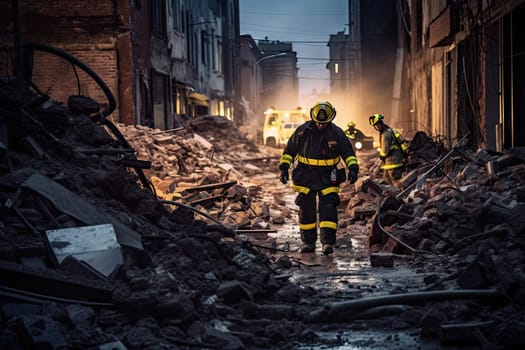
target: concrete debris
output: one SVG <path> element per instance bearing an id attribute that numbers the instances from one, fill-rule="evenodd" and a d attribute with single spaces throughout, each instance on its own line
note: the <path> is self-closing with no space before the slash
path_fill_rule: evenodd
<path id="1" fill-rule="evenodd" d="M 407 293 L 403 289 L 389 296 L 363 299 L 368 289 L 352 285 L 351 270 L 339 291 L 328 294 L 326 285 L 322 292 L 291 282 L 286 269 L 331 265 L 319 257 L 298 259 L 289 246 L 284 249 L 268 236 L 296 214 L 275 184 L 280 151 L 255 144 L 241 133 L 231 121 L 221 117 L 202 117 L 188 120 L 182 129 L 156 130 L 141 126 L 115 125 L 130 147 L 126 147 L 88 114 L 95 109 L 90 100 L 78 95 L 70 99 L 71 110 L 63 106 L 46 107 L 46 119 L 40 119 L 41 109 L 27 104 L 36 97 L 15 93 L 13 88 L 2 83 L 0 124 L 9 137 L 0 141 L 0 267 L 2 272 L 0 348 L 46 347 L 147 349 L 184 348 L 259 349 L 284 348 L 298 342 L 314 344 L 319 341 L 317 323 L 352 322 L 359 316 L 387 318 L 396 327 L 421 329 L 421 334 L 447 343 L 464 342 L 463 332 L 471 334 L 479 345 L 513 348 L 521 340 L 508 334 L 524 334 L 525 266 L 525 166 L 522 149 L 503 154 L 461 149 L 442 158 L 448 152 L 421 133 L 416 137 L 421 146 L 413 148 L 406 184 L 419 183 L 398 198 L 400 191 L 382 183 L 376 150 L 357 153 L 362 169 L 357 184 L 341 186 L 340 228 L 367 236 L 369 263 L 377 270 L 393 270 L 402 263 L 425 276 L 428 294 Z M 123 261 L 110 275 L 90 274 L 76 258 L 64 259 L 59 269 L 48 262 L 50 252 L 44 236 L 45 231 L 112 224 L 123 252 Z M 352 249 L 351 233 L 337 238 L 336 249 Z M 355 300 L 336 303 L 347 288 Z M 40 325 L 49 331 L 39 335 L 33 330 Z M 326 274 L 314 276 L 323 285 Z M 398 306 L 405 303 L 417 304 L 410 308 Z"/>
<path id="2" fill-rule="evenodd" d="M 123 147 L 101 126 L 90 120 L 82 98 L 72 98 L 70 102 L 75 114 L 63 108 L 55 112 L 67 122 L 57 127 L 22 119 L 26 116 L 18 113 L 21 96 L 12 96 L 13 89 L 2 86 L 2 108 L 11 108 L 7 128 L 6 155 L 0 176 L 0 221 L 2 281 L 9 282 L 10 293 L 3 290 L 0 308 L 3 322 L 0 340 L 0 347 L 13 346 L 22 349 L 25 343 L 53 349 L 64 345 L 74 348 L 105 347 L 115 344 L 130 349 L 153 347 L 195 346 L 199 348 L 224 348 L 271 347 L 275 341 L 266 337 L 253 324 L 250 337 L 242 335 L 248 328 L 243 324 L 228 326 L 228 332 L 220 331 L 211 326 L 216 315 L 215 309 L 243 300 L 267 300 L 288 282 L 284 279 L 273 278 L 268 258 L 236 238 L 233 230 L 242 228 L 246 234 L 268 228 L 271 221 L 270 202 L 262 199 L 260 186 L 244 181 L 263 170 L 256 164 L 267 165 L 278 152 L 263 152 L 243 137 L 228 120 L 218 117 L 190 121 L 186 128 L 168 132 L 137 126 L 116 125 L 132 146 L 136 161 L 131 165 L 122 161 L 131 151 Z M 115 274 L 91 274 L 74 258 L 65 256 L 58 272 L 49 262 L 44 233 L 87 225 L 113 225 L 124 250 L 124 261 Z M 48 318 L 46 311 L 38 308 L 22 318 L 19 311 L 24 307 L 20 300 L 31 300 L 45 306 L 51 300 L 59 301 L 58 307 L 79 304 L 85 307 L 85 317 L 74 316 L 68 320 L 53 320 L 56 324 L 46 337 L 26 339 L 34 320 Z M 222 223 L 221 227 L 185 207 L 163 205 L 147 192 L 134 167 L 138 161 L 149 161 L 151 165 L 140 167 L 155 189 L 157 197 L 193 205 Z M 82 295 L 75 292 L 76 284 L 57 284 L 56 272 L 63 274 L 73 282 L 77 280 L 110 288 L 110 303 L 102 302 L 105 289 L 84 287 L 84 294 L 100 295 L 97 303 L 76 299 Z M 294 341 L 283 326 L 272 331 L 281 342 Z M 27 297 L 30 278 L 21 278 L 16 268 L 31 271 L 23 276 L 33 276 L 32 297 Z M 141 249 L 151 261 L 137 261 L 136 256 Z M 250 159 L 250 167 L 244 168 L 242 159 Z M 33 141 L 29 149 L 24 141 L 30 136 Z M 213 305 L 205 304 L 213 296 L 217 297 Z M 162 325 L 156 321 L 164 319 L 170 323 Z M 25 327 L 15 328 L 18 319 Z M 41 111 L 37 109 L 33 111 L 36 119 Z M 8 314 L 7 307 L 18 311 Z M 196 333 L 198 323 L 204 327 Z M 42 281 L 36 285 L 35 275 Z"/>

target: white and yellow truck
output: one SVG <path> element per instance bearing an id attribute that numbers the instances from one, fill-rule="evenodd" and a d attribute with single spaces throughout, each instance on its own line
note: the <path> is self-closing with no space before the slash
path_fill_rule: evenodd
<path id="1" fill-rule="evenodd" d="M 309 118 L 303 109 L 299 107 L 296 109 L 284 109 L 282 110 L 272 107 L 264 112 L 265 118 L 264 117 L 263 136 L 263 144 L 272 147 L 281 147 L 285 145 L 290 137 L 297 127 L 309 119 Z"/>

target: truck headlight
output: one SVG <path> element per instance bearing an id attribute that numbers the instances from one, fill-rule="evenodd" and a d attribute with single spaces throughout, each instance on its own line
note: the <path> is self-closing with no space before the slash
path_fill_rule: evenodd
<path id="1" fill-rule="evenodd" d="M 355 147 L 357 150 L 361 150 L 363 147 L 362 143 L 358 141 L 356 142 L 355 143 Z"/>

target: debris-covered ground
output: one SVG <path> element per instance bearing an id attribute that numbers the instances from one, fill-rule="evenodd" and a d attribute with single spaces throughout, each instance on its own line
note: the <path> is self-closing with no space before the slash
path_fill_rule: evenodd
<path id="1" fill-rule="evenodd" d="M 362 168 L 356 186 L 345 185 L 341 190 L 340 225 L 335 254 L 326 258 L 319 253 L 299 254 L 293 191 L 276 180 L 279 150 L 263 148 L 225 119 L 206 117 L 187 121 L 182 129 L 163 131 L 91 119 L 92 107 L 85 98 L 73 98 L 68 105 L 35 102 L 39 96 L 21 93 L 5 84 L 0 87 L 0 224 L 1 318 L 0 349 L 238 349 L 349 348 L 369 349 L 394 348 L 462 348 L 509 349 L 525 345 L 525 249 L 525 160 L 523 149 L 501 154 L 461 149 L 444 149 L 423 137 L 413 153 L 406 184 L 414 187 L 402 194 L 382 184 L 374 152 L 357 154 Z"/>

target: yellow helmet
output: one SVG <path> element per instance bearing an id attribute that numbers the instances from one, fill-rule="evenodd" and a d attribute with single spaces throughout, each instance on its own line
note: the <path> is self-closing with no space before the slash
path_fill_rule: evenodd
<path id="1" fill-rule="evenodd" d="M 330 123 L 334 119 L 336 115 L 336 111 L 330 102 L 326 101 L 320 101 L 313 106 L 310 111 L 310 116 L 312 120 L 318 123 Z"/>
<path id="2" fill-rule="evenodd" d="M 369 121 L 370 125 L 375 126 L 378 122 L 383 120 L 384 118 L 385 117 L 381 114 L 374 114 L 369 117 Z"/>
<path id="3" fill-rule="evenodd" d="M 348 128 L 355 128 L 356 124 L 352 121 L 351 121 L 347 124 Z"/>

